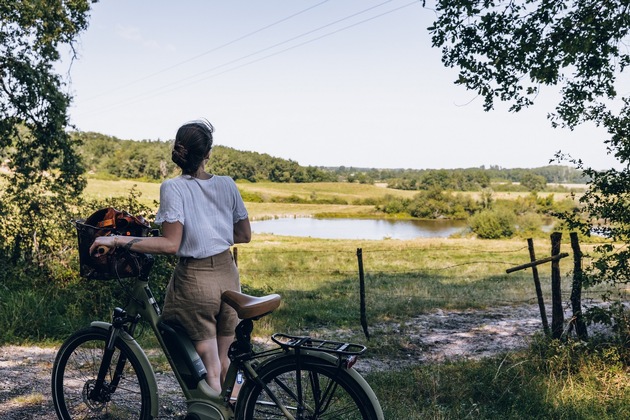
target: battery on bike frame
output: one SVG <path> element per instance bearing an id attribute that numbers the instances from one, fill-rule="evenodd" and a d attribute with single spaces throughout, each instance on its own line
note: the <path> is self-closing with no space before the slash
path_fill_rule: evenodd
<path id="1" fill-rule="evenodd" d="M 185 382 L 189 389 L 195 389 L 200 380 L 205 379 L 207 372 L 203 363 L 192 342 L 181 325 L 160 321 L 158 324 L 158 329 L 178 371 Z"/>

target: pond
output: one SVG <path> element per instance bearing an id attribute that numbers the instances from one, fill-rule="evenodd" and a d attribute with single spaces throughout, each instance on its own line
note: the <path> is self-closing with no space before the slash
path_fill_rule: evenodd
<path id="1" fill-rule="evenodd" d="M 309 237 L 327 239 L 367 239 L 374 240 L 387 239 L 444 238 L 463 231 L 467 228 L 465 221 L 442 220 L 394 220 L 372 219 L 329 219 L 307 218 L 279 218 L 267 220 L 251 222 L 252 233 L 265 233 L 286 236 Z"/>

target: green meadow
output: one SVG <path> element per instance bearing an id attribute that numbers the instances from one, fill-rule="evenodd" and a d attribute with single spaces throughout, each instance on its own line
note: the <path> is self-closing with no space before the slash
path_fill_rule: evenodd
<path id="1" fill-rule="evenodd" d="M 369 347 L 367 358 L 397 360 L 420 354 L 424 350 L 406 335 L 404 326 L 417 315 L 443 309 L 467 310 L 536 304 L 536 297 L 530 269 L 507 274 L 505 269 L 530 261 L 525 239 L 481 240 L 471 238 L 359 241 L 287 237 L 272 235 L 255 235 L 251 243 L 236 247 L 244 292 L 257 295 L 280 293 L 284 301 L 277 311 L 257 322 L 254 333 L 262 343 L 274 331 L 313 335 L 361 342 Z M 381 401 L 386 419 L 539 418 L 577 419 L 614 419 L 630 417 L 630 382 L 628 378 L 628 356 L 617 347 L 600 344 L 560 343 L 535 334 L 529 349 L 511 351 L 477 361 L 453 361 L 441 363 L 419 363 L 399 369 L 371 372 L 366 376 Z M 246 203 L 252 219 L 330 214 L 340 217 L 375 217 L 374 205 L 361 204 L 388 194 L 411 198 L 415 192 L 390 190 L 382 186 L 339 183 L 306 184 L 238 183 L 244 197 L 256 197 L 257 201 Z M 90 181 L 86 192 L 88 196 L 124 195 L 135 185 L 145 203 L 153 203 L 159 196 L 159 184 L 124 181 Z M 367 319 L 370 339 L 365 338 L 360 321 L 358 256 L 359 248 L 363 258 Z M 572 257 L 560 261 L 564 301 L 568 302 L 573 264 Z M 550 302 L 550 266 L 538 267 L 546 303 Z M 540 258 L 550 254 L 549 236 L 535 238 L 536 254 Z M 347 204 L 316 204 L 281 202 L 288 197 L 298 197 L 295 201 L 316 199 Z M 585 299 L 598 299 L 600 291 L 588 289 L 584 292 Z M 565 234 L 561 251 L 570 252 L 569 237 Z M 584 242 L 582 249 L 588 260 L 592 245 Z M 160 290 L 165 279 L 155 279 L 154 288 Z M 511 198 L 526 195 L 506 192 Z"/>
<path id="2" fill-rule="evenodd" d="M 371 371 L 365 375 L 382 403 L 386 419 L 520 419 L 524 418 L 605 419 L 630 418 L 630 391 L 628 346 L 594 340 L 588 343 L 549 340 L 540 333 L 532 335 L 529 348 L 513 350 L 479 360 L 463 360 L 432 363 L 420 362 L 424 349 L 419 339 L 410 336 L 407 326 L 418 315 L 444 310 L 472 310 L 537 304 L 531 269 L 507 274 L 506 269 L 530 261 L 525 238 L 482 240 L 469 237 L 404 240 L 332 240 L 271 235 L 254 235 L 252 242 L 235 247 L 244 292 L 256 295 L 278 293 L 284 298 L 279 310 L 257 322 L 254 333 L 257 343 L 268 343 L 268 335 L 276 331 L 360 342 L 370 349 L 358 366 L 368 366 L 370 361 L 390 361 L 392 368 Z M 124 295 L 116 281 L 98 282 L 78 279 L 76 248 L 59 249 L 61 263 L 50 266 L 50 275 L 59 280 L 38 282 L 28 278 L 28 270 L 13 269 L 3 273 L 6 287 L 0 290 L 0 319 L 2 343 L 58 346 L 70 333 L 95 319 L 108 320 L 114 306 L 124 304 Z M 331 215 L 338 217 L 382 217 L 372 203 L 386 196 L 412 197 L 416 192 L 392 190 L 379 185 L 338 183 L 304 184 L 238 183 L 252 219 Z M 154 210 L 159 196 L 159 183 L 89 179 L 85 198 L 129 197 L 132 188 L 139 202 Z M 150 286 L 161 302 L 174 259 L 158 256 Z M 366 318 L 370 339 L 366 338 L 361 324 L 358 253 L 360 249 L 364 271 Z M 563 300 L 568 303 L 574 261 L 570 257 L 560 260 Z M 538 267 L 550 319 L 550 265 Z M 550 254 L 549 234 L 534 237 L 537 257 L 542 258 Z M 156 370 L 168 369 L 158 351 L 149 352 Z M 584 300 L 599 299 L 601 290 L 585 289 Z M 592 244 L 585 241 L 581 244 L 587 263 L 591 261 Z M 138 339 L 149 349 L 155 345 L 147 333 Z M 565 232 L 561 252 L 571 252 Z M 515 200 L 528 193 L 502 193 Z M 398 369 L 396 361 L 406 361 Z"/>

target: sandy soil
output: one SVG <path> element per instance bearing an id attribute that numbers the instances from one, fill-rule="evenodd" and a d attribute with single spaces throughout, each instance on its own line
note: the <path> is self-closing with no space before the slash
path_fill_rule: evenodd
<path id="1" fill-rule="evenodd" d="M 373 370 L 400 369 L 409 364 L 440 362 L 460 358 L 481 358 L 524 347 L 535 332 L 542 329 L 538 307 L 534 304 L 517 307 L 502 307 L 481 311 L 441 311 L 416 317 L 404 325 L 376 325 L 369 328 L 372 340 L 388 335 L 402 334 L 408 338 L 405 351 L 390 358 L 376 360 L 368 358 L 361 359 L 355 367 L 363 373 Z M 50 394 L 50 375 L 57 348 L 5 346 L 0 348 L 0 418 L 9 420 L 26 419 L 50 419 L 55 417 Z M 157 374 L 160 388 L 160 419 L 176 419 L 186 409 L 179 388 L 171 373 Z"/>

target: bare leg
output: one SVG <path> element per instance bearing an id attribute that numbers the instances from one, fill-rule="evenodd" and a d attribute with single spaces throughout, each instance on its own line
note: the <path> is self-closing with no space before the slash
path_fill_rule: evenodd
<path id="1" fill-rule="evenodd" d="M 219 355 L 221 362 L 221 380 L 222 384 L 225 379 L 228 369 L 230 365 L 230 361 L 228 355 L 228 351 L 230 346 L 234 340 L 234 336 L 218 336 L 217 338 Z M 235 383 L 233 389 L 232 394 L 232 398 L 236 398 L 240 389 L 241 384 Z"/>
<path id="2" fill-rule="evenodd" d="M 211 387 L 217 391 L 221 391 L 221 385 L 225 379 L 226 374 L 229 367 L 230 361 L 228 357 L 228 350 L 234 339 L 234 336 L 219 336 L 212 339 L 199 341 L 195 343 L 195 347 L 202 360 L 207 371 L 207 375 L 206 380 Z"/>
<path id="3" fill-rule="evenodd" d="M 218 353 L 221 365 L 221 381 L 223 382 L 227 373 L 230 363 L 228 355 L 228 351 L 230 346 L 234 340 L 234 336 L 218 336 L 217 339 L 218 349 Z"/>
<path id="4" fill-rule="evenodd" d="M 205 340 L 195 342 L 195 348 L 202 360 L 207 371 L 207 375 L 206 380 L 211 387 L 216 391 L 221 392 L 221 373 L 222 369 L 218 349 L 218 345 L 216 337 L 211 339 Z"/>

